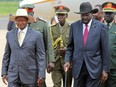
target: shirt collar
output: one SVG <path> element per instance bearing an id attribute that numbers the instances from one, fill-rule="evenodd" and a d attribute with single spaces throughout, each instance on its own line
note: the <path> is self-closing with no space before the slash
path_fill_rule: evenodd
<path id="1" fill-rule="evenodd" d="M 27 26 L 22 30 L 19 28 L 18 27 L 18 32 L 19 34 L 21 30 L 22 31 L 24 31 L 22 32 L 26 34 L 28 27 L 28 26 Z"/>
<path id="2" fill-rule="evenodd" d="M 87 25 L 88 25 L 88 30 L 89 30 L 92 22 L 92 18 Z M 86 24 L 83 23 L 83 29 L 85 29 L 86 25 Z"/>
<path id="3" fill-rule="evenodd" d="M 64 26 L 61 26 L 60 23 L 58 23 L 60 28 L 63 27 L 64 27 L 68 24 L 65 22 Z"/>
<path id="4" fill-rule="evenodd" d="M 92 22 L 92 18 L 87 25 L 89 26 L 87 27 L 90 27 Z M 86 24 L 83 25 L 86 26 Z"/>
<path id="5" fill-rule="evenodd" d="M 113 24 L 114 20 L 108 24 L 111 26 Z M 108 23 L 105 21 L 104 23 L 107 25 Z"/>

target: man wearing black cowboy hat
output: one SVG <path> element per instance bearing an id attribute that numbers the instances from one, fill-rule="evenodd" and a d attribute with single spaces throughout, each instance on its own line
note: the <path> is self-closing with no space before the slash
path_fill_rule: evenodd
<path id="1" fill-rule="evenodd" d="M 80 6 L 80 12 L 76 12 L 77 14 L 81 14 L 81 20 L 75 22 L 71 24 L 70 35 L 69 39 L 69 43 L 67 47 L 67 51 L 66 51 L 64 69 L 71 67 L 70 66 L 70 62 L 72 62 L 72 75 L 74 78 L 74 87 L 98 87 L 98 85 L 101 79 L 104 83 L 105 82 L 108 76 L 109 68 L 109 54 L 108 39 L 107 28 L 109 28 L 105 25 L 96 20 L 92 19 L 92 13 L 94 13 L 98 11 L 97 9 L 93 9 L 92 11 L 92 7 L 90 3 L 88 2 L 83 2 Z"/>

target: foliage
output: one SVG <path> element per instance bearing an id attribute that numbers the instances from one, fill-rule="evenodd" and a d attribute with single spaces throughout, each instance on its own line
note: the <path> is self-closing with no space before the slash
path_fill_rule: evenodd
<path id="1" fill-rule="evenodd" d="M 0 16 L 8 16 L 10 14 L 15 14 L 16 11 L 18 7 L 19 2 L 15 0 L 11 2 L 10 0 L 8 1 L 10 2 L 6 2 L 5 0 L 1 2 L 0 3 Z"/>

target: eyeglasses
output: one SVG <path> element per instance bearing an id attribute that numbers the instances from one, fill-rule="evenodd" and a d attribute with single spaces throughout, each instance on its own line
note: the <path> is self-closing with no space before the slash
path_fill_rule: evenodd
<path id="1" fill-rule="evenodd" d="M 29 13 L 33 12 L 33 8 L 24 7 L 24 9 L 26 9 L 28 13 Z"/>

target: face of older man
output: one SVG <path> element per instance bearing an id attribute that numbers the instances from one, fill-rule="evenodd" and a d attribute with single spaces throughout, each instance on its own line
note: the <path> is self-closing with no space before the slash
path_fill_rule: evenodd
<path id="1" fill-rule="evenodd" d="M 92 18 L 92 14 L 90 13 L 84 13 L 82 14 L 81 15 L 81 19 L 84 24 L 88 24 L 89 22 Z"/>
<path id="2" fill-rule="evenodd" d="M 23 30 L 27 25 L 28 23 L 28 18 L 24 17 L 16 17 L 15 21 L 16 19 L 16 23 L 18 27 L 19 28 Z"/>

